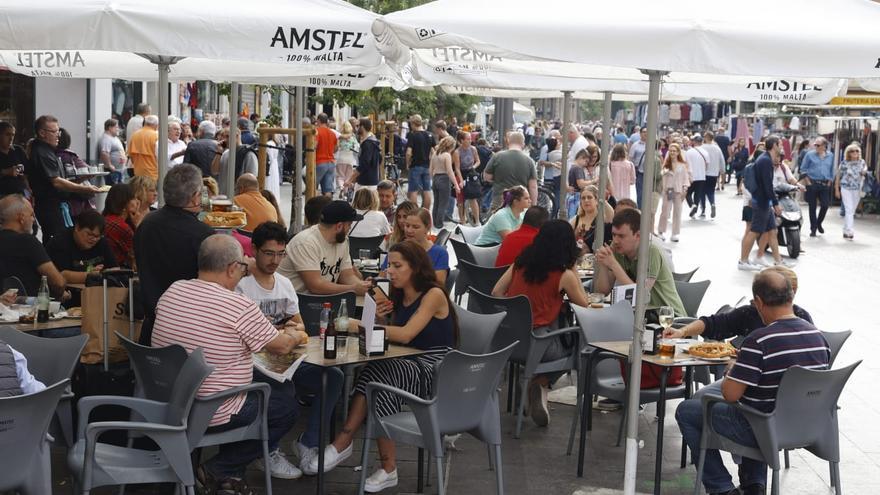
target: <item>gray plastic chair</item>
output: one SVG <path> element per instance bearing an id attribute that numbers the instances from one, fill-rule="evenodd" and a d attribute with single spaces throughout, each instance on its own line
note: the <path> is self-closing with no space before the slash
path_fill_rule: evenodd
<path id="1" fill-rule="evenodd" d="M 538 336 L 532 330 L 532 312 L 528 298 L 524 295 L 508 298 L 493 297 L 472 288 L 469 290 L 468 310 L 480 314 L 495 314 L 501 312 L 507 313 L 493 339 L 491 349 L 496 350 L 508 347 L 514 342 L 518 342 L 510 358 L 511 362 L 517 364 L 522 370 L 518 378 L 518 396 L 520 400 L 518 407 L 516 427 L 514 437 L 519 439 L 524 414 L 526 391 L 531 378 L 536 375 L 548 373 L 577 371 L 579 364 L 580 335 L 581 331 L 579 327 L 568 327 L 554 330 Z M 542 362 L 542 358 L 553 339 L 568 334 L 573 340 L 572 351 L 569 355 L 554 361 Z M 578 408 L 582 398 L 578 397 Z"/>
<path id="2" fill-rule="evenodd" d="M 3 461 L 0 465 L 0 491 L 18 491 L 25 495 L 43 495 L 52 493 L 50 449 L 47 431 L 58 401 L 69 386 L 69 379 L 64 379 L 39 392 L 31 394 L 0 398 L 0 424 L 5 425 L 0 430 L 0 452 L 4 452 Z"/>
<path id="3" fill-rule="evenodd" d="M 498 405 L 497 388 L 504 366 L 517 344 L 515 343 L 493 353 L 475 355 L 453 350 L 449 352 L 435 368 L 432 398 L 424 399 L 399 389 L 383 384 L 374 382 L 367 384 L 366 392 L 368 416 L 363 449 L 359 494 L 363 494 L 369 463 L 369 443 L 371 439 L 381 437 L 427 450 L 436 459 L 438 478 L 438 494 L 445 495 L 443 463 L 444 453 L 443 435 L 468 433 L 494 448 L 493 462 L 496 475 L 496 488 L 499 495 L 504 493 L 502 470 L 500 414 Z M 377 417 L 375 413 L 375 395 L 380 392 L 389 393 L 404 398 L 410 410 L 385 417 Z"/>
<path id="4" fill-rule="evenodd" d="M 474 227 L 462 225 L 458 225 L 456 228 L 456 232 L 461 236 L 465 243 L 470 244 L 474 244 L 481 234 L 483 227 L 482 225 Z"/>
<path id="5" fill-rule="evenodd" d="M 672 272 L 672 276 L 675 281 L 690 282 L 692 278 L 696 271 L 700 268 L 698 267 L 693 270 L 689 272 L 684 272 L 680 273 Z"/>
<path id="6" fill-rule="evenodd" d="M 837 411 L 837 401 L 848 379 L 862 361 L 858 361 L 850 366 L 835 370 L 811 370 L 796 366 L 785 371 L 779 385 L 774 412 L 764 413 L 738 402 L 728 404 L 721 396 L 707 394 L 702 398 L 703 414 L 703 424 L 701 442 L 694 493 L 698 495 L 701 489 L 702 470 L 707 449 L 718 449 L 765 462 L 772 471 L 771 495 L 779 495 L 779 451 L 785 449 L 805 448 L 818 457 L 829 462 L 830 479 L 837 495 L 842 495 L 839 467 L 840 456 Z M 748 421 L 755 435 L 758 448 L 743 446 L 715 432 L 709 419 L 712 407 L 719 403 L 725 403 L 739 411 Z"/>
<path id="7" fill-rule="evenodd" d="M 510 266 L 496 267 L 490 267 L 477 265 L 466 261 L 460 261 L 458 266 L 459 272 L 459 278 L 457 283 L 462 285 L 465 290 L 470 289 L 476 290 L 486 294 L 490 294 L 501 277 L 507 270 Z M 466 283 L 461 282 L 466 280 Z"/>
<path id="8" fill-rule="evenodd" d="M 699 282 L 687 282 L 675 281 L 675 286 L 688 317 L 678 317 L 674 320 L 676 324 L 689 323 L 695 320 L 698 314 L 700 305 L 711 282 L 708 280 Z"/>
<path id="9" fill-rule="evenodd" d="M 247 385 L 233 388 L 202 398 L 196 398 L 189 415 L 187 436 L 190 450 L 247 440 L 260 440 L 263 444 L 263 459 L 265 467 L 269 465 L 267 413 L 270 387 L 267 383 L 254 383 Z M 183 368 L 188 358 L 186 350 L 178 344 L 160 348 L 146 347 L 131 341 L 117 333 L 118 338 L 128 352 L 136 378 L 135 396 L 159 402 L 167 402 L 173 392 L 174 381 Z M 240 393 L 246 393 L 254 391 L 260 394 L 260 410 L 255 421 L 246 426 L 217 433 L 205 433 L 209 423 L 217 409 L 229 398 Z M 272 494 L 271 473 L 267 468 L 264 473 L 267 494 Z"/>
<path id="10" fill-rule="evenodd" d="M 444 246 L 450 237 L 451 233 L 448 229 L 442 228 L 438 233 L 435 238 L 434 245 Z"/>
<path id="11" fill-rule="evenodd" d="M 471 312 L 457 305 L 454 306 L 457 315 L 459 327 L 459 345 L 458 350 L 471 354 L 483 354 L 491 352 L 492 344 L 495 334 L 501 324 L 507 313 L 502 311 L 496 314 L 480 314 Z"/>
<path id="12" fill-rule="evenodd" d="M 379 257 L 379 247 L 384 239 L 384 236 L 366 237 L 356 237 L 348 236 L 349 249 L 349 253 L 352 259 L 358 259 L 360 250 L 365 249 L 370 251 L 370 257 L 374 259 Z"/>
<path id="13" fill-rule="evenodd" d="M 44 384 L 51 384 L 71 378 L 88 338 L 87 334 L 61 338 L 47 338 L 35 336 L 4 325 L 0 330 L 0 338 L 27 358 L 29 371 Z M 56 438 L 61 437 L 65 447 L 69 448 L 74 444 L 72 406 L 74 395 L 68 388 L 62 395 L 52 419 L 49 432 Z"/>
<path id="14" fill-rule="evenodd" d="M 473 254 L 469 247 L 468 243 L 454 238 L 449 238 L 448 241 L 452 245 L 455 256 L 457 261 L 461 262 L 462 260 L 469 261 L 476 264 Z"/>
<path id="15" fill-rule="evenodd" d="M 330 302 L 332 312 L 338 312 L 342 300 L 345 298 L 349 316 L 354 316 L 354 312 L 356 307 L 356 294 L 351 291 L 347 292 L 327 295 L 314 295 L 297 293 L 299 304 L 300 313 L 306 328 L 306 333 L 311 336 L 317 336 L 320 332 L 320 314 L 323 308 L 323 302 Z"/>
<path id="16" fill-rule="evenodd" d="M 183 487 L 188 494 L 194 494 L 195 477 L 190 455 L 191 449 L 187 437 L 188 419 L 197 391 L 204 380 L 214 369 L 204 361 L 202 349 L 198 348 L 189 356 L 176 376 L 167 403 L 140 398 L 119 396 L 93 396 L 81 398 L 78 403 L 78 441 L 68 453 L 68 465 L 81 488 L 75 491 L 87 494 L 95 486 L 171 482 Z M 143 450 L 98 442 L 100 435 L 108 431 L 123 431 L 148 437 L 158 445 L 159 450 Z M 125 407 L 142 416 L 146 421 L 119 421 L 88 423 L 89 415 L 94 408 L 108 405 Z"/>
<path id="17" fill-rule="evenodd" d="M 491 246 L 485 247 L 468 245 L 468 247 L 472 253 L 475 264 L 484 267 L 495 267 L 495 262 L 500 249 L 500 245 Z"/>

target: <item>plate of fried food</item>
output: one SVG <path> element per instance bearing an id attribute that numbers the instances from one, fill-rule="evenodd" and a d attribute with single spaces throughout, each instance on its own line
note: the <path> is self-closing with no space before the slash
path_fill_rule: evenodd
<path id="1" fill-rule="evenodd" d="M 734 346 L 727 342 L 703 342 L 691 345 L 687 350 L 687 353 L 696 358 L 711 360 L 725 361 L 732 357 L 736 357 L 737 351 Z"/>
<path id="2" fill-rule="evenodd" d="M 230 229 L 243 227 L 247 224 L 246 213 L 241 211 L 237 211 L 235 212 L 210 212 L 205 214 L 203 220 L 206 224 L 214 228 Z"/>

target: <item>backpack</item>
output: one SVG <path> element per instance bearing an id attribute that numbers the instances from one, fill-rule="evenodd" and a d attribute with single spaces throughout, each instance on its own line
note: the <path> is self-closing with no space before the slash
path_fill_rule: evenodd
<path id="1" fill-rule="evenodd" d="M 753 161 L 747 164 L 743 170 L 743 182 L 745 187 L 752 196 L 754 196 L 758 189 L 757 181 L 756 177 L 755 162 Z"/>

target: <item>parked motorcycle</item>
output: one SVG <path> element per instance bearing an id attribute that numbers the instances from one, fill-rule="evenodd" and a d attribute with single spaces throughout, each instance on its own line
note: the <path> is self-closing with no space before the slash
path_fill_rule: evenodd
<path id="1" fill-rule="evenodd" d="M 791 258 L 797 258 L 801 252 L 800 242 L 801 240 L 801 229 L 803 222 L 803 218 L 800 206 L 796 198 L 796 193 L 800 187 L 786 183 L 775 186 L 774 191 L 776 194 L 782 211 L 780 215 L 776 217 L 778 242 L 780 246 L 786 246 L 788 253 Z"/>

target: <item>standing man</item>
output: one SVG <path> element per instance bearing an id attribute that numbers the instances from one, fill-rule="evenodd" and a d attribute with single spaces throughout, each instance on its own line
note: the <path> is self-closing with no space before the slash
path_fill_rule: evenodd
<path id="1" fill-rule="evenodd" d="M 646 147 L 647 133 L 647 127 L 641 127 L 637 136 L 634 132 L 634 135 L 637 141 L 633 141 L 630 137 L 629 160 L 635 165 L 636 171 L 636 180 L 637 204 L 640 210 L 643 204 L 642 191 L 644 176 L 644 164 Z"/>
<path id="2" fill-rule="evenodd" d="M 92 195 L 97 192 L 97 188 L 91 185 L 79 184 L 67 180 L 64 166 L 55 151 L 58 145 L 60 128 L 58 119 L 50 115 L 43 115 L 36 119 L 34 126 L 35 136 L 31 146 L 30 159 L 26 165 L 26 174 L 34 195 L 36 217 L 42 229 L 42 239 L 44 244 L 73 224 L 67 203 L 67 199 L 71 193 L 86 195 Z"/>
<path id="3" fill-rule="evenodd" d="M 198 138 L 187 146 L 184 155 L 183 162 L 192 164 L 200 169 L 203 177 L 211 177 L 211 167 L 217 153 L 218 143 L 214 138 L 217 130 L 215 125 L 212 121 L 205 120 L 198 124 Z"/>
<path id="4" fill-rule="evenodd" d="M 214 233 L 213 229 L 198 220 L 197 216 L 201 209 L 202 174 L 198 168 L 190 164 L 183 164 L 169 170 L 163 181 L 165 204 L 162 208 L 147 215 L 136 230 L 134 238 L 134 250 L 140 277 L 143 304 L 145 315 L 139 342 L 144 345 L 150 345 L 156 305 L 164 292 L 175 281 L 195 278 L 198 274 L 198 253 L 202 241 Z"/>
<path id="5" fill-rule="evenodd" d="M 252 145 L 258 143 L 255 134 L 251 130 L 252 121 L 244 117 L 239 117 L 237 124 L 240 131 L 241 139 L 242 144 L 247 145 Z"/>
<path id="6" fill-rule="evenodd" d="M 168 127 L 168 148 L 167 146 L 168 159 L 167 163 L 169 169 L 175 166 L 183 163 L 187 147 L 187 144 L 181 139 L 182 130 L 180 122 L 169 122 Z M 158 147 L 157 145 L 156 154 L 158 157 Z"/>
<path id="7" fill-rule="evenodd" d="M 433 156 L 435 143 L 434 136 L 423 129 L 423 123 L 421 115 L 415 114 L 410 118 L 411 130 L 407 136 L 407 144 L 405 162 L 409 172 L 408 191 L 408 200 L 418 205 L 418 196 L 421 192 L 422 200 L 421 207 L 431 211 L 432 197 L 432 187 L 429 169 L 430 161 Z"/>
<path id="8" fill-rule="evenodd" d="M 805 197 L 808 204 L 810 227 L 810 237 L 816 237 L 817 233 L 824 234 L 823 222 L 830 204 L 831 194 L 831 187 L 834 176 L 833 155 L 827 150 L 828 144 L 826 139 L 822 137 L 817 137 L 814 143 L 815 149 L 808 152 L 801 162 L 800 169 L 801 178 L 807 176 L 809 180 L 806 189 Z M 817 216 L 817 201 L 819 206 L 819 211 Z"/>
<path id="9" fill-rule="evenodd" d="M 381 147 L 378 140 L 372 132 L 372 122 L 368 117 L 359 119 L 358 136 L 360 140 L 360 152 L 358 155 L 358 164 L 348 181 L 344 184 L 344 188 L 348 188 L 353 184 L 357 184 L 355 190 L 366 188 L 372 190 L 376 190 L 379 180 L 379 170 L 381 159 Z"/>
<path id="10" fill-rule="evenodd" d="M 121 141 L 118 137 L 119 127 L 117 120 L 112 118 L 105 121 L 104 126 L 104 132 L 98 141 L 98 154 L 99 160 L 103 165 L 105 170 L 111 174 L 107 177 L 107 183 L 112 185 L 123 181 L 123 171 L 127 161 L 127 157 Z"/>
<path id="11" fill-rule="evenodd" d="M 730 138 L 726 135 L 726 129 L 724 126 L 720 126 L 714 138 L 715 144 L 721 149 L 724 159 L 725 167 L 722 171 L 721 184 L 721 189 L 724 190 L 724 184 L 728 182 L 729 178 L 727 171 L 727 165 L 730 159 L 730 154 L 729 156 L 731 142 Z"/>
<path id="12" fill-rule="evenodd" d="M 27 156 L 23 148 L 14 144 L 16 129 L 10 122 L 0 122 L 0 197 L 11 194 L 20 194 L 25 196 L 29 196 L 29 190 L 26 178 L 24 174 L 25 166 L 28 160 Z"/>
<path id="13" fill-rule="evenodd" d="M 710 218 L 715 218 L 716 214 L 715 192 L 719 177 L 723 176 L 726 165 L 724 154 L 718 144 L 715 143 L 715 135 L 710 131 L 705 132 L 705 143 L 701 148 L 708 154 L 709 158 L 706 169 L 706 180 L 704 186 L 704 192 L 710 204 L 711 210 Z"/>
<path id="14" fill-rule="evenodd" d="M 158 129 L 159 121 L 157 115 L 148 115 L 144 120 L 144 126 L 133 135 L 129 147 L 129 151 L 135 176 L 146 176 L 151 177 L 154 181 L 158 181 L 158 165 L 156 152 L 158 139 Z"/>
<path id="15" fill-rule="evenodd" d="M 127 123 L 125 128 L 126 142 L 126 150 L 130 150 L 133 135 L 143 127 L 146 116 L 150 115 L 152 113 L 151 106 L 147 103 L 140 103 L 137 107 L 136 115 L 132 116 Z M 127 165 L 128 170 L 127 174 L 130 178 L 133 174 L 130 161 Z"/>
<path id="16" fill-rule="evenodd" d="M 501 207 L 503 191 L 515 186 L 524 186 L 529 192 L 529 198 L 538 198 L 537 186 L 536 164 L 524 150 L 525 139 L 522 132 L 514 131 L 508 134 L 508 149 L 497 153 L 493 155 L 483 172 L 483 179 L 492 183 L 492 202 L 490 210 L 494 211 Z"/>
<path id="17" fill-rule="evenodd" d="M 782 213 L 773 189 L 774 161 L 782 159 L 782 149 L 779 136 L 771 135 L 765 139 L 766 150 L 754 163 L 754 171 L 757 188 L 752 194 L 751 204 L 752 208 L 752 218 L 750 230 L 743 238 L 740 260 L 737 267 L 742 270 L 756 270 L 760 268 L 749 261 L 749 253 L 754 242 L 764 234 L 768 232 L 769 244 L 776 265 L 783 264 L 779 251 L 778 240 L 776 234 L 776 215 Z"/>
<path id="18" fill-rule="evenodd" d="M 695 134 L 691 139 L 691 147 L 685 152 L 685 157 L 692 175 L 692 182 L 687 194 L 688 204 L 692 206 L 689 216 L 692 218 L 697 214 L 698 207 L 701 208 L 700 218 L 705 218 L 707 169 L 709 166 L 709 156 L 706 150 L 702 149 L 703 137 L 699 134 Z"/>
<path id="19" fill-rule="evenodd" d="M 329 197 L 333 196 L 335 184 L 335 168 L 336 168 L 334 155 L 338 141 L 336 134 L 329 127 L 329 118 L 324 112 L 317 116 L 316 138 L 317 142 L 316 151 L 316 174 L 315 178 L 316 182 L 320 187 L 323 194 Z"/>

